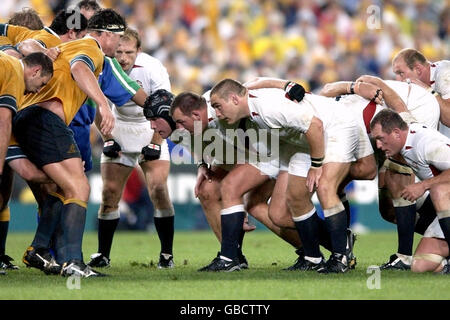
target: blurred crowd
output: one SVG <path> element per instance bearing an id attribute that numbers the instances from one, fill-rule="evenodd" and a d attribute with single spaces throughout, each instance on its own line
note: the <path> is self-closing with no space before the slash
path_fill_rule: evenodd
<path id="1" fill-rule="evenodd" d="M 201 93 L 210 88 L 216 82 L 226 77 L 234 78 L 244 82 L 256 76 L 273 76 L 299 81 L 311 92 L 331 81 L 356 79 L 360 74 L 374 74 L 386 79 L 393 78 L 390 66 L 391 57 L 401 48 L 412 47 L 422 51 L 429 60 L 448 59 L 450 51 L 450 0 L 390 0 L 385 1 L 369 0 L 278 0 L 104 0 L 98 2 L 105 7 L 110 7 L 120 12 L 131 26 L 139 30 L 143 39 L 144 51 L 160 59 L 169 71 L 173 91 L 177 93 L 187 90 Z M 0 19 L 4 22 L 10 14 L 25 6 L 34 7 L 48 24 L 54 13 L 77 2 L 54 0 L 2 0 Z"/>

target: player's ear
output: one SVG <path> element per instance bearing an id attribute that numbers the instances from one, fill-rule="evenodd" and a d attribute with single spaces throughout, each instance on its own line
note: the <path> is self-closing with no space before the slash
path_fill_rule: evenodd
<path id="1" fill-rule="evenodd" d="M 192 118 L 195 120 L 201 120 L 201 115 L 199 111 L 200 110 L 194 110 L 190 113 L 192 114 Z"/>
<path id="2" fill-rule="evenodd" d="M 233 104 L 237 105 L 239 103 L 239 99 L 237 95 L 233 93 L 230 95 L 230 98 Z"/>

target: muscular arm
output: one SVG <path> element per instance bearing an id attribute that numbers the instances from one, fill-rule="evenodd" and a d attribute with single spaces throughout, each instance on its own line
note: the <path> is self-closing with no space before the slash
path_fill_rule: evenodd
<path id="1" fill-rule="evenodd" d="M 399 113 L 404 112 L 408 112 L 407 106 L 397 93 L 390 87 L 381 79 L 377 77 L 369 76 L 364 76 L 358 79 L 368 83 L 369 83 L 381 89 L 383 93 L 383 98 L 387 106 L 395 111 Z"/>
<path id="2" fill-rule="evenodd" d="M 81 61 L 77 61 L 71 65 L 71 72 L 74 79 L 82 91 L 97 104 L 97 110 L 95 122 L 102 135 L 106 136 L 110 134 L 114 126 L 114 117 L 109 106 L 106 98 L 99 87 L 96 77 L 85 63 Z"/>
<path id="3" fill-rule="evenodd" d="M 304 134 L 309 144 L 310 148 L 310 154 L 311 158 L 323 158 L 325 153 L 324 144 L 325 139 L 324 138 L 323 122 L 317 117 L 313 117 L 310 125 L 308 131 Z"/>
<path id="4" fill-rule="evenodd" d="M 437 95 L 436 98 L 439 104 L 440 108 L 440 121 L 445 125 L 448 127 L 450 127 L 450 99 L 444 99 L 439 95 Z"/>
<path id="5" fill-rule="evenodd" d="M 290 81 L 276 78 L 274 78 L 258 77 L 244 84 L 249 90 L 254 89 L 269 88 L 273 88 L 284 89 L 285 85 Z"/>

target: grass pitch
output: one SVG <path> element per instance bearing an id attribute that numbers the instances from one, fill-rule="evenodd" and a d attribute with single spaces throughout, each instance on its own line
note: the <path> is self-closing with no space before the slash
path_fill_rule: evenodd
<path id="1" fill-rule="evenodd" d="M 257 300 L 359 299 L 378 300 L 405 299 L 450 299 L 450 277 L 431 274 L 417 274 L 401 271 L 382 271 L 377 283 L 374 278 L 375 274 L 366 272 L 370 265 L 379 265 L 387 260 L 396 248 L 396 234 L 392 232 L 376 233 L 358 236 L 355 246 L 355 252 L 358 263 L 356 269 L 346 274 L 334 275 L 324 275 L 313 272 L 290 272 L 281 270 L 291 265 L 296 260 L 296 255 L 291 247 L 269 232 L 257 231 L 247 234 L 244 243 L 244 252 L 250 264 L 250 269 L 231 273 L 209 273 L 197 272 L 197 269 L 209 263 L 216 255 L 219 245 L 212 232 L 176 232 L 174 246 L 175 268 L 171 270 L 160 270 L 156 268 L 159 252 L 159 242 L 156 233 L 116 232 L 111 257 L 112 267 L 103 271 L 111 276 L 103 278 L 81 279 L 79 283 L 68 283 L 68 278 L 57 276 L 48 276 L 38 270 L 26 268 L 21 261 L 21 257 L 32 238 L 32 234 L 14 233 L 9 235 L 7 245 L 7 254 L 14 258 L 21 270 L 9 271 L 6 276 L 0 276 L 0 299 L 17 300 L 23 299 L 116 300 Z M 97 233 L 86 233 L 84 239 L 84 256 L 88 262 L 90 254 L 97 251 Z M 324 250 L 324 254 L 327 258 L 330 254 Z M 419 238 L 415 238 L 416 245 Z"/>

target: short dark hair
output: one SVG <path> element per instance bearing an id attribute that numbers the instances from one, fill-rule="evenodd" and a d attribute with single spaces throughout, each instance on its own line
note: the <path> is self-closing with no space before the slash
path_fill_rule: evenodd
<path id="1" fill-rule="evenodd" d="M 59 11 L 53 20 L 50 26 L 49 26 L 53 31 L 59 35 L 64 35 L 70 30 L 74 30 L 78 33 L 82 31 L 87 29 L 88 22 L 85 16 L 79 13 L 79 24 L 72 21 L 75 13 L 76 15 L 76 10 L 66 9 L 68 10 L 63 10 Z"/>
<path id="2" fill-rule="evenodd" d="M 76 5 L 79 9 L 85 8 L 86 9 L 90 9 L 94 11 L 98 11 L 101 10 L 101 6 L 94 0 L 81 0 L 83 1 L 79 1 Z"/>
<path id="3" fill-rule="evenodd" d="M 41 52 L 35 52 L 28 55 L 22 59 L 23 63 L 29 67 L 37 66 L 38 65 L 42 67 L 41 76 L 53 75 L 53 63 L 51 59 L 45 54 Z"/>
<path id="4" fill-rule="evenodd" d="M 244 96 L 247 90 L 245 86 L 244 86 L 239 82 L 235 80 L 231 79 L 225 79 L 223 80 L 222 80 L 213 87 L 211 91 L 210 95 L 217 95 L 222 99 L 228 99 L 229 94 L 231 93 L 235 93 L 240 96 Z"/>
<path id="5" fill-rule="evenodd" d="M 88 25 L 88 29 L 101 32 L 102 31 L 119 32 L 124 32 L 127 26 L 125 19 L 119 14 L 115 11 L 111 9 L 101 9 L 92 16 L 89 20 Z"/>
<path id="6" fill-rule="evenodd" d="M 401 130 L 408 130 L 408 125 L 397 112 L 391 109 L 385 109 L 376 114 L 375 117 L 371 120 L 370 127 L 372 131 L 376 124 L 380 124 L 383 132 L 390 134 L 394 129 L 398 128 Z"/>
<path id="7" fill-rule="evenodd" d="M 207 106 L 205 98 L 194 93 L 190 92 L 182 92 L 176 96 L 171 105 L 170 113 L 172 116 L 176 109 L 180 109 L 183 114 L 188 115 L 194 110 L 199 110 L 204 108 Z"/>
<path id="8" fill-rule="evenodd" d="M 416 63 L 421 63 L 419 64 L 425 65 L 427 61 L 427 60 L 423 54 L 417 50 L 409 48 L 405 48 L 407 49 L 403 49 L 395 56 L 394 61 L 400 58 L 402 58 L 410 70 L 414 70 L 413 69 Z"/>
<path id="9" fill-rule="evenodd" d="M 8 22 L 8 24 L 25 27 L 31 30 L 40 30 L 44 28 L 44 25 L 38 14 L 35 10 L 31 8 L 26 7 L 19 11 L 14 13 L 11 17 Z"/>

